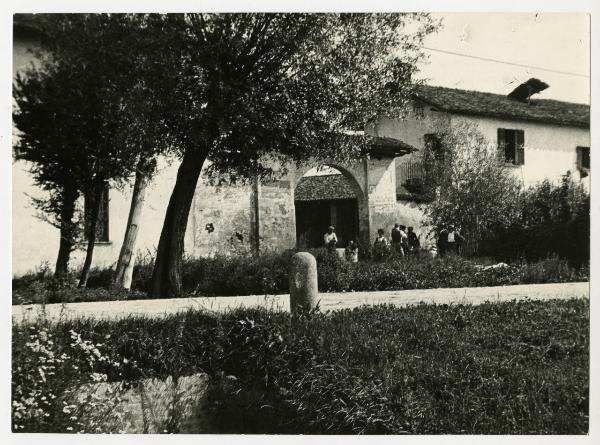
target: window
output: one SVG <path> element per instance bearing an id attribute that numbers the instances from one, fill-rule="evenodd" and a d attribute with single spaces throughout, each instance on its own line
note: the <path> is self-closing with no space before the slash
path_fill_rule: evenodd
<path id="1" fill-rule="evenodd" d="M 96 227 L 96 242 L 109 242 L 109 186 L 107 185 L 102 193 L 98 217 L 98 221 Z M 87 201 L 85 200 L 84 207 L 86 226 L 85 235 L 87 240 L 89 213 L 91 210 Z"/>
<path id="2" fill-rule="evenodd" d="M 524 131 L 522 130 L 503 129 L 499 128 L 498 131 L 498 143 L 499 157 L 503 162 L 518 165 L 524 165 L 525 161 L 524 138 Z"/>
<path id="3" fill-rule="evenodd" d="M 590 169 L 590 147 L 576 146 L 577 160 L 577 167 L 579 170 Z"/>

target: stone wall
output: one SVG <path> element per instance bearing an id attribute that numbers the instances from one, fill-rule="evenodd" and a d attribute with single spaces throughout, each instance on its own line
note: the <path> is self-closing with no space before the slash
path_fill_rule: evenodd
<path id="1" fill-rule="evenodd" d="M 284 178 L 280 180 L 259 185 L 258 199 L 259 205 L 259 229 L 260 247 L 261 251 L 274 250 L 291 249 L 295 247 L 296 243 L 296 232 L 293 193 L 294 182 L 288 178 Z"/>
<path id="2" fill-rule="evenodd" d="M 372 244 L 377 235 L 377 229 L 383 229 L 386 234 L 390 231 L 396 221 L 396 188 L 395 159 L 386 158 L 374 159 L 369 159 L 367 163 L 368 185 L 369 189 L 368 202 L 370 218 L 370 243 Z"/>
<path id="3" fill-rule="evenodd" d="M 211 186 L 204 177 L 200 177 L 190 212 L 186 233 L 185 248 L 186 255 L 197 256 L 213 256 L 218 253 L 223 254 L 240 254 L 247 253 L 252 249 L 253 217 L 251 210 L 252 187 L 248 185 L 228 185 L 219 187 Z"/>

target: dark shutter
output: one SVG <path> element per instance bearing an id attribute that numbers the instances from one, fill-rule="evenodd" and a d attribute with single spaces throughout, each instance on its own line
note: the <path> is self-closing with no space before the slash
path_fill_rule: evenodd
<path id="1" fill-rule="evenodd" d="M 515 163 L 517 165 L 524 165 L 525 161 L 525 157 L 524 134 L 524 130 L 516 130 L 515 133 Z"/>
<path id="2" fill-rule="evenodd" d="M 507 159 L 506 158 L 505 150 L 506 144 L 506 133 L 505 129 L 500 128 L 499 127 L 497 131 L 498 135 L 498 160 L 503 163 L 505 163 Z"/>
<path id="3" fill-rule="evenodd" d="M 577 169 L 581 171 L 585 169 L 590 170 L 590 147 L 576 146 L 577 164 Z"/>
<path id="4" fill-rule="evenodd" d="M 578 147 L 580 152 L 580 168 L 590 169 L 590 147 Z"/>
<path id="5" fill-rule="evenodd" d="M 590 147 L 577 147 L 577 168 L 580 170 L 585 168 L 590 169 Z"/>

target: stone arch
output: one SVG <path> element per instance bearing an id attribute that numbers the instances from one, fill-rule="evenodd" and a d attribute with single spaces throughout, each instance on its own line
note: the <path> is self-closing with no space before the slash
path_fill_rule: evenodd
<path id="1" fill-rule="evenodd" d="M 355 199 L 355 209 L 352 210 L 353 203 L 330 200 L 329 205 L 330 210 L 337 205 L 335 212 L 339 212 L 342 217 L 340 221 L 329 221 L 336 224 L 338 229 L 342 229 L 338 236 L 342 233 L 341 246 L 345 246 L 346 242 L 350 240 L 347 231 L 343 230 L 348 225 L 352 226 L 352 222 L 348 220 L 350 213 L 356 217 L 356 233 L 351 237 L 357 239 L 361 245 L 366 247 L 369 243 L 369 210 L 367 197 L 368 193 L 366 189 L 365 168 L 360 162 L 353 166 L 348 166 L 327 162 L 319 164 L 314 163 L 295 170 L 292 190 L 293 196 L 297 247 L 316 247 L 314 240 L 310 246 L 302 245 L 300 235 L 305 225 L 302 212 L 307 210 L 311 212 L 320 211 L 327 207 L 325 200 L 320 201 L 320 206 L 316 204 L 310 205 L 305 202 L 297 201 L 296 194 L 299 183 L 309 170 L 320 165 L 325 165 L 338 171 L 352 191 Z M 320 236 L 325 232 L 326 226 L 317 228 L 322 232 Z"/>

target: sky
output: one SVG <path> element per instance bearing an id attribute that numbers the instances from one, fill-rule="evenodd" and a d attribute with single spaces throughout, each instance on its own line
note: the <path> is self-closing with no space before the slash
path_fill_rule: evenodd
<path id="1" fill-rule="evenodd" d="M 535 77 L 549 84 L 549 88 L 534 97 L 584 103 L 590 103 L 590 26 L 589 15 L 581 13 L 445 13 L 432 15 L 442 19 L 443 29 L 425 38 L 424 47 L 509 62 L 529 66 L 529 68 L 475 59 L 428 50 L 429 63 L 421 66 L 420 78 L 427 78 L 429 84 L 455 88 L 467 89 L 507 94 L 518 85 L 531 77 Z M 580 74 L 589 77 L 584 77 L 540 70 L 535 67 Z"/>

